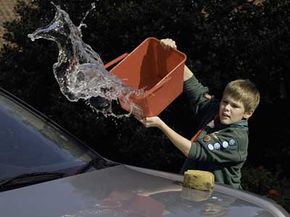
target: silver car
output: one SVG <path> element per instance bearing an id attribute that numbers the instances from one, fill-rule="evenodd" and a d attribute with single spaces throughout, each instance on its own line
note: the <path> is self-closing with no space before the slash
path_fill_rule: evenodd
<path id="1" fill-rule="evenodd" d="M 273 201 L 257 195 L 243 191 L 236 190 L 223 185 L 215 184 L 214 192 L 200 191 L 186 188 L 182 186 L 183 177 L 179 175 L 120 164 L 109 160 L 103 157 L 71 135 L 59 126 L 41 114 L 12 95 L 1 89 L 0 95 L 0 212 L 2 217 L 91 217 L 95 216 L 118 217 L 157 217 L 166 216 L 170 217 L 205 216 L 233 216 L 238 217 L 263 216 L 267 217 L 274 216 L 281 217 L 290 215 L 283 208 Z"/>

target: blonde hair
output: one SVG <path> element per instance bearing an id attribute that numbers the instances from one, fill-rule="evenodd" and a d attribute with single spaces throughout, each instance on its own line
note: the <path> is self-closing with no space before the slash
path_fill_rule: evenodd
<path id="1" fill-rule="evenodd" d="M 259 105 L 260 99 L 260 94 L 257 88 L 256 87 L 250 80 L 246 79 L 240 79 L 229 82 L 225 88 L 223 93 L 224 95 L 228 95 L 234 99 L 243 103 L 245 110 L 245 112 L 254 112 L 258 105 Z"/>

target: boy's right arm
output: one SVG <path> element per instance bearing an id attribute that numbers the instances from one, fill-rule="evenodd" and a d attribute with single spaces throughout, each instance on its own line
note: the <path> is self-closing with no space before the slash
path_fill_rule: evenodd
<path id="1" fill-rule="evenodd" d="M 190 79 L 193 75 L 192 71 L 185 65 L 184 70 L 184 81 L 186 81 Z"/>
<path id="2" fill-rule="evenodd" d="M 188 80 L 193 77 L 194 77 L 194 75 L 192 71 L 185 65 L 184 70 L 184 82 Z M 207 87 L 205 90 L 206 90 L 206 94 L 205 92 L 204 96 L 206 99 L 210 99 L 214 97 L 212 96 L 207 93 L 208 91 Z M 195 80 L 197 80 L 196 77 Z"/>
<path id="3" fill-rule="evenodd" d="M 177 49 L 177 47 L 175 41 L 169 38 L 164 38 L 166 39 L 161 39 L 160 42 L 161 46 L 165 49 Z M 186 66 L 184 68 L 184 81 L 185 81 L 192 77 L 193 74 L 191 70 Z"/>
<path id="4" fill-rule="evenodd" d="M 193 113 L 196 114 L 202 109 L 204 105 L 206 105 L 208 101 L 213 97 L 208 94 L 208 88 L 202 85 L 195 76 L 188 68 L 189 67 L 185 66 L 184 73 L 184 77 L 183 92 L 186 97 L 186 98 Z"/>
<path id="5" fill-rule="evenodd" d="M 197 79 L 192 71 L 185 65 L 184 68 L 184 76 L 183 74 L 184 86 L 183 91 L 187 97 L 190 103 L 193 107 L 194 112 L 196 112 L 197 105 L 212 98 L 208 93 L 208 88 L 202 85 Z M 169 38 L 164 38 L 166 39 L 161 39 L 160 42 L 161 46 L 165 49 L 177 49 L 177 45 L 176 45 L 175 41 Z"/>

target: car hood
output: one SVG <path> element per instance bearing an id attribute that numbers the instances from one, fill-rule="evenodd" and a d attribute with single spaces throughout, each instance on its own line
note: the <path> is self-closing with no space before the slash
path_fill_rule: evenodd
<path id="1" fill-rule="evenodd" d="M 180 217 L 185 216 L 201 216 L 206 215 L 217 216 L 221 215 L 236 216 L 272 216 L 270 213 L 259 206 L 238 198 L 230 196 L 225 193 L 199 191 L 182 187 L 181 182 L 182 177 L 177 175 L 165 173 L 160 173 L 149 170 L 140 170 L 137 168 L 124 165 L 118 166 L 90 172 L 83 174 L 42 183 L 18 189 L 7 191 L 0 193 L 0 208 L 2 216 L 13 217 L 81 217 L 104 216 L 113 217 L 117 216 L 144 217 L 176 216 Z"/>

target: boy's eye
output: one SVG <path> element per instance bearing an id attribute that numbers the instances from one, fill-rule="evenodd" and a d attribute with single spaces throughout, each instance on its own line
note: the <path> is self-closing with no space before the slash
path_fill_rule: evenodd
<path id="1" fill-rule="evenodd" d="M 228 104 L 228 101 L 224 99 L 222 101 L 223 104 Z"/>
<path id="2" fill-rule="evenodd" d="M 231 104 L 229 105 L 233 108 L 238 108 L 242 107 L 238 104 L 232 101 L 227 99 L 223 99 L 222 102 L 222 104 L 226 105 Z"/>
<path id="3" fill-rule="evenodd" d="M 242 108 L 242 104 L 233 102 L 231 105 L 232 107 L 238 109 L 238 108 Z"/>

